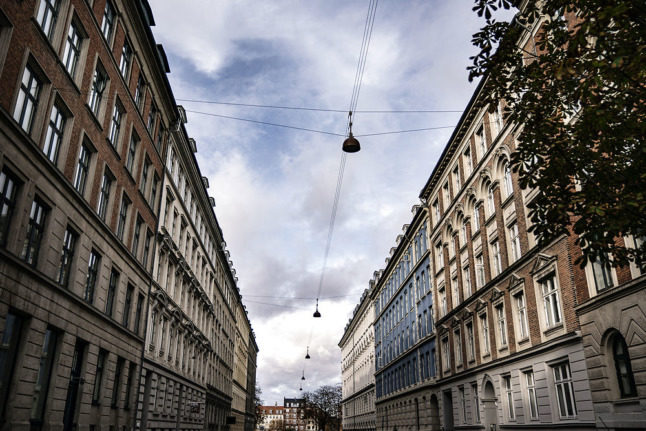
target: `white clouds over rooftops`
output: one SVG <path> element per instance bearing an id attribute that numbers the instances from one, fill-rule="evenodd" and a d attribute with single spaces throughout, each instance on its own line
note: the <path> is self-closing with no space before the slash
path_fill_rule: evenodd
<path id="1" fill-rule="evenodd" d="M 315 302 L 289 298 L 316 297 L 341 152 L 342 138 L 189 113 L 188 134 L 197 140 L 200 169 L 209 179 L 217 203 L 216 212 L 233 259 L 243 297 L 259 342 L 258 379 L 266 404 L 281 403 L 283 397 L 297 396 L 302 369 L 306 365 L 307 389 L 341 381 L 339 341 L 348 318 L 374 271 L 381 268 L 402 226 L 411 220 L 410 206 L 418 202 L 418 196 L 452 130 L 360 138 L 362 151 L 348 155 L 345 178 L 321 297 L 354 296 L 324 300 L 321 304 L 322 319 L 311 318 Z M 164 44 L 172 72 L 169 76 L 176 98 L 343 109 L 349 105 L 367 9 L 368 1 L 193 1 L 155 0 L 151 2 L 157 25 L 153 29 L 157 41 Z M 472 1 L 381 1 L 378 7 L 357 109 L 463 109 L 474 88 L 466 80 L 471 35 L 481 24 L 471 10 Z M 180 102 L 188 109 L 344 134 L 348 114 L 259 109 Z M 355 119 L 354 134 L 454 125 L 460 114 L 358 114 Z M 304 352 L 311 333 L 313 358 L 305 363 Z"/>

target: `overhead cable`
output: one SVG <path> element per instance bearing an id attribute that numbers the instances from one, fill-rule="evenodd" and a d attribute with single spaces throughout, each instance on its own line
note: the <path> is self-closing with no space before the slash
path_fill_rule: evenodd
<path id="1" fill-rule="evenodd" d="M 346 113 L 349 111 L 342 109 L 334 109 L 310 107 L 302 107 L 275 105 L 271 105 L 244 103 L 219 101 L 213 100 L 189 99 L 177 98 L 176 101 L 195 103 L 213 104 L 230 106 L 251 107 L 255 108 L 272 109 L 298 110 L 307 111 L 327 112 L 342 113 Z M 358 113 L 380 114 L 393 113 L 397 114 L 420 113 L 460 113 L 464 111 L 460 110 L 448 110 L 426 109 L 406 109 L 404 110 L 358 110 L 352 111 Z"/>
<path id="2" fill-rule="evenodd" d="M 202 115 L 247 122 L 271 126 L 291 129 L 315 133 L 330 135 L 334 136 L 345 137 L 346 135 L 338 133 L 314 129 L 282 124 L 244 118 L 198 111 L 186 110 L 186 112 Z M 365 137 L 382 135 L 406 133 L 443 129 L 456 127 L 454 126 L 441 126 L 425 128 L 381 132 L 366 134 L 354 135 L 357 137 Z"/>

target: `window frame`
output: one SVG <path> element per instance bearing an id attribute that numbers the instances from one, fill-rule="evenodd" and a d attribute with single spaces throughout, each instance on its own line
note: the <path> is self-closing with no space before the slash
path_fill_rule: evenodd
<path id="1" fill-rule="evenodd" d="M 98 59 L 97 60 L 89 90 L 87 104 L 90 110 L 98 121 L 102 114 L 102 109 L 106 98 L 103 96 L 109 93 L 108 88 L 110 80 L 109 76 L 105 68 Z"/>
<path id="2" fill-rule="evenodd" d="M 84 196 L 86 189 L 89 176 L 92 159 L 92 154 L 94 153 L 94 149 L 86 139 L 83 139 L 79 149 L 74 178 L 73 185 L 77 192 Z"/>
<path id="3" fill-rule="evenodd" d="M 7 246 L 9 233 L 14 211 L 15 211 L 17 204 L 17 198 L 20 189 L 23 183 L 8 167 L 4 166 L 0 171 L 0 247 L 4 248 Z M 1 216 L 4 212 L 4 217 Z"/>
<path id="4" fill-rule="evenodd" d="M 554 388 L 557 405 L 556 405 L 560 419 L 574 419 L 577 415 L 576 400 L 574 394 L 571 371 L 570 366 L 568 361 L 564 361 L 551 365 Z M 568 397 L 572 408 L 571 411 L 568 407 Z M 565 407 L 560 403 L 565 402 Z M 557 376 L 557 370 L 560 371 Z M 562 396 L 567 399 L 561 399 Z"/>
<path id="5" fill-rule="evenodd" d="M 84 289 L 83 298 L 87 303 L 92 304 L 94 303 L 94 295 L 99 277 L 99 274 L 101 266 L 102 255 L 94 248 L 92 248 L 89 255 L 88 260 L 88 264 Z"/>
<path id="6" fill-rule="evenodd" d="M 23 68 L 23 72 L 20 78 L 16 99 L 13 111 L 13 119 L 18 123 L 19 127 L 30 136 L 34 131 L 33 127 L 35 122 L 34 119 L 38 113 L 40 99 L 45 82 L 42 78 L 42 75 L 36 71 L 34 66 L 29 60 Z M 29 114 L 27 120 L 25 120 L 25 115 L 29 109 Z"/>
<path id="7" fill-rule="evenodd" d="M 78 72 L 83 67 L 80 67 L 84 39 L 88 39 L 86 33 L 81 25 L 74 15 L 70 22 L 68 30 L 65 36 L 65 42 L 61 58 L 64 68 L 75 83 Z"/>
<path id="8" fill-rule="evenodd" d="M 104 8 L 104 12 L 102 17 L 101 28 L 101 33 L 108 44 L 111 45 L 111 41 L 115 31 L 117 15 L 114 6 L 111 1 L 112 0 L 107 0 Z"/>
<path id="9" fill-rule="evenodd" d="M 50 209 L 51 209 L 39 196 L 35 196 L 31 203 L 27 232 L 21 254 L 22 259 L 28 264 L 34 267 L 37 265 L 40 250 Z M 35 216 L 38 220 L 33 220 Z"/>
<path id="10" fill-rule="evenodd" d="M 50 42 L 51 44 L 54 37 L 61 6 L 61 0 L 40 0 L 38 6 L 35 18 L 39 28 Z"/>
<path id="11" fill-rule="evenodd" d="M 74 258 L 75 245 L 78 240 L 79 233 L 68 224 L 64 233 L 62 249 L 61 250 L 61 259 L 57 279 L 58 284 L 64 287 L 68 287 L 71 272 L 72 262 Z"/>

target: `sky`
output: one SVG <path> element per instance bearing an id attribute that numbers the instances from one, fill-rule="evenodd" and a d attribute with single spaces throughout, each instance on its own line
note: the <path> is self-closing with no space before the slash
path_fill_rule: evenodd
<path id="1" fill-rule="evenodd" d="M 187 132 L 197 143 L 197 158 L 201 171 L 210 181 L 209 193 L 216 199 L 216 214 L 233 261 L 241 294 L 259 345 L 257 379 L 265 405 L 282 405 L 284 397 L 299 397 L 302 392 L 341 382 L 341 351 L 338 345 L 345 327 L 375 271 L 383 268 L 402 226 L 412 220 L 412 210 L 461 113 L 355 113 L 353 130 L 355 135 L 439 127 L 431 131 L 359 137 L 361 152 L 348 154 L 327 263 L 323 266 L 344 137 L 222 118 L 198 113 L 209 113 L 341 134 L 345 133 L 369 1 L 313 0 L 309 1 L 283 0 L 261 1 L 153 0 L 154 36 L 167 52 L 171 72 L 168 76 L 177 102 L 188 111 Z M 437 0 L 381 0 L 378 4 L 356 110 L 463 110 L 477 84 L 468 82 L 469 57 L 477 52 L 469 41 L 483 23 L 472 10 L 472 0 L 443 1 Z M 195 100 L 330 109 L 346 112 L 331 112 L 256 108 L 197 102 Z M 324 276 L 319 297 L 320 320 L 312 317 L 322 272 Z M 311 360 L 304 359 L 308 344 Z"/>

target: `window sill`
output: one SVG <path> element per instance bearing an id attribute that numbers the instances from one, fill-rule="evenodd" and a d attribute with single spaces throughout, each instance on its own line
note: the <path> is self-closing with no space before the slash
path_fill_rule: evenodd
<path id="1" fill-rule="evenodd" d="M 636 395 L 637 396 L 634 396 L 612 400 L 611 402 L 616 405 L 624 405 L 639 404 L 640 402 L 640 397 Z"/>
<path id="2" fill-rule="evenodd" d="M 508 347 L 508 345 L 504 345 L 504 346 L 498 348 L 498 352 L 504 352 L 509 350 Z"/>
<path id="3" fill-rule="evenodd" d="M 108 146 L 113 152 L 113 153 L 117 159 L 117 160 L 121 160 L 121 158 L 114 144 L 106 137 L 105 139 Z"/>
<path id="4" fill-rule="evenodd" d="M 543 331 L 543 334 L 547 336 L 551 335 L 563 329 L 563 323 L 561 323 L 547 329 Z"/>
<path id="5" fill-rule="evenodd" d="M 523 345 L 529 342 L 529 337 L 527 336 L 518 341 L 518 345 Z"/>
<path id="6" fill-rule="evenodd" d="M 90 115 L 91 118 L 94 122 L 101 132 L 103 132 L 103 127 L 98 117 L 97 116 L 88 104 L 86 102 L 85 107 Z"/>
<path id="7" fill-rule="evenodd" d="M 487 354 L 482 355 L 482 359 L 488 359 L 492 356 L 491 355 L 490 353 L 485 353 Z"/>
<path id="8" fill-rule="evenodd" d="M 505 198 L 501 204 L 501 207 L 504 208 L 513 200 L 513 196 L 514 196 L 513 192 L 506 196 Z"/>

